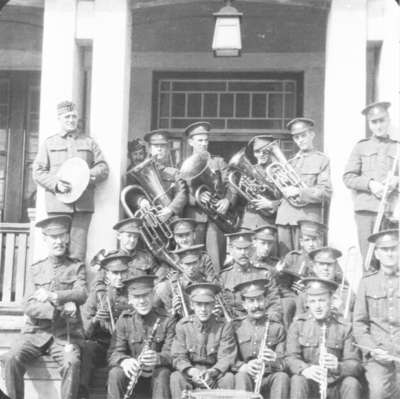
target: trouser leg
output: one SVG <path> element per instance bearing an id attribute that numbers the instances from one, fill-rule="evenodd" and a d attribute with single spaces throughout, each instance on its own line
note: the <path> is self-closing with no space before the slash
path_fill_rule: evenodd
<path id="1" fill-rule="evenodd" d="M 306 378 L 302 376 L 298 375 L 293 375 L 291 378 L 290 385 L 291 383 L 290 392 L 290 399 L 308 399 L 310 391 L 308 382 Z"/>
<path id="2" fill-rule="evenodd" d="M 50 355 L 58 364 L 60 368 L 60 373 L 62 378 L 61 385 L 61 399 L 76 399 L 78 394 L 80 378 L 80 349 L 78 345 L 70 345 L 66 346 L 56 342 L 53 342 L 49 349 Z"/>
<path id="3" fill-rule="evenodd" d="M 247 373 L 245 372 L 238 372 L 235 376 L 235 389 L 239 390 L 248 391 L 253 391 L 254 387 L 254 381 L 252 377 Z"/>
<path id="4" fill-rule="evenodd" d="M 42 355 L 43 352 L 41 348 L 38 348 L 29 342 L 21 342 L 12 347 L 9 352 L 5 355 L 4 368 L 5 376 L 5 380 L 8 396 L 12 399 L 24 399 L 24 375 L 26 370 L 26 366 L 35 359 Z"/>
<path id="5" fill-rule="evenodd" d="M 279 250 L 279 257 L 283 257 L 289 252 L 295 249 L 297 249 L 298 245 L 298 227 L 290 225 L 277 225 L 278 230 Z"/>
<path id="6" fill-rule="evenodd" d="M 114 367 L 110 369 L 108 376 L 107 393 L 107 399 L 122 399 L 124 395 L 129 381 L 122 369 L 122 368 L 118 367 Z"/>
<path id="7" fill-rule="evenodd" d="M 152 388 L 152 399 L 171 399 L 170 385 L 170 381 L 171 371 L 167 368 L 161 367 L 154 370 L 151 382 Z"/>
<path id="8" fill-rule="evenodd" d="M 235 385 L 235 380 L 234 376 L 231 372 L 227 372 L 217 379 L 217 387 L 220 389 L 233 389 Z"/>
<path id="9" fill-rule="evenodd" d="M 397 384 L 396 368 L 393 362 L 387 363 L 384 365 L 375 361 L 368 361 L 365 365 L 366 374 L 366 378 L 368 383 L 370 399 L 379 399 L 400 398 L 400 393 Z"/>
<path id="10" fill-rule="evenodd" d="M 192 390 L 193 388 L 192 384 L 178 371 L 175 371 L 171 374 L 170 379 L 170 383 L 171 395 L 172 399 L 182 399 L 182 395 L 183 391 L 188 390 Z"/>
<path id="11" fill-rule="evenodd" d="M 359 246 L 360 250 L 363 260 L 365 260 L 369 245 L 368 238 L 371 233 L 372 233 L 377 214 L 373 212 L 355 212 L 355 218 L 357 229 Z"/>
<path id="12" fill-rule="evenodd" d="M 206 247 L 208 254 L 209 254 L 214 265 L 217 273 L 219 273 L 221 269 L 221 265 L 223 264 L 226 251 L 226 238 L 222 232 L 215 223 L 208 221 L 206 229 Z"/>
<path id="13" fill-rule="evenodd" d="M 90 383 L 94 369 L 103 365 L 106 363 L 106 349 L 101 345 L 93 341 L 87 340 L 82 344 L 81 351 L 81 364 L 80 381 L 80 385 L 81 389 L 85 392 L 89 392 Z"/>
<path id="14" fill-rule="evenodd" d="M 360 399 L 361 397 L 361 392 L 362 388 L 360 383 L 357 378 L 349 376 L 350 377 L 345 377 L 342 381 L 340 385 L 339 391 L 340 393 L 340 399 Z"/>
<path id="15" fill-rule="evenodd" d="M 296 311 L 296 299 L 293 297 L 283 297 L 285 298 L 281 298 L 281 302 L 283 314 L 283 323 L 286 329 L 288 329 L 295 315 Z"/>
<path id="16" fill-rule="evenodd" d="M 284 372 L 276 372 L 263 378 L 261 391 L 262 391 L 265 398 L 267 397 L 271 399 L 289 399 L 290 383 L 290 379 L 288 375 Z"/>

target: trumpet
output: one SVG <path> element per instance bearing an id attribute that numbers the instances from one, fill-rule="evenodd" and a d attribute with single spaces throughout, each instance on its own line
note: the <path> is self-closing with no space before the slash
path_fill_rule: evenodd
<path id="1" fill-rule="evenodd" d="M 281 195 L 279 191 L 272 182 L 267 179 L 250 161 L 247 157 L 245 152 L 245 148 L 243 148 L 230 159 L 229 166 L 232 169 L 228 176 L 228 182 L 250 205 L 261 196 L 273 201 L 279 201 Z M 257 212 L 264 214 L 268 217 L 273 213 L 273 211 L 267 210 L 261 210 Z"/>
<path id="2" fill-rule="evenodd" d="M 260 395 L 261 387 L 262 380 L 265 372 L 265 363 L 263 360 L 263 352 L 267 345 L 267 342 L 270 322 L 268 318 L 265 327 L 265 331 L 262 339 L 261 344 L 258 355 L 258 360 L 263 362 L 262 363 L 261 367 L 255 379 L 255 384 L 254 393 L 258 395 Z"/>
<path id="3" fill-rule="evenodd" d="M 173 279 L 171 275 L 167 275 L 167 277 L 170 282 L 174 295 L 176 295 L 179 299 L 182 309 L 183 318 L 184 317 L 188 317 L 190 313 L 187 305 L 186 302 L 182 287 L 179 276 L 176 276 L 176 279 Z M 172 311 L 175 313 L 175 310 Z"/>
<path id="4" fill-rule="evenodd" d="M 328 369 L 324 367 L 323 362 L 323 357 L 324 355 L 327 351 L 326 345 L 327 325 L 324 323 L 321 328 L 320 354 L 320 366 L 323 371 L 323 376 L 321 381 L 320 382 L 319 387 L 320 399 L 325 399 L 327 398 L 328 378 Z"/>
<path id="5" fill-rule="evenodd" d="M 137 372 L 130 380 L 125 393 L 123 399 L 130 399 L 137 382 L 143 371 L 143 367 L 142 358 L 145 352 L 149 350 L 155 338 L 155 335 L 159 326 L 160 326 L 161 322 L 160 318 L 157 318 L 149 336 L 146 340 L 142 349 L 138 357 L 139 367 Z"/>
<path id="6" fill-rule="evenodd" d="M 109 320 L 103 320 L 105 326 L 111 335 L 114 333 L 115 329 L 115 322 L 111 304 L 109 296 L 105 293 L 104 292 L 101 296 L 101 292 L 100 291 L 97 295 L 99 303 L 99 309 L 108 312 L 109 318 Z M 104 304 L 104 300 L 105 298 L 105 302 Z"/>
<path id="7" fill-rule="evenodd" d="M 299 175 L 288 161 L 279 146 L 278 140 L 276 140 L 271 143 L 265 145 L 262 149 L 263 151 L 271 153 L 276 160 L 266 167 L 266 173 L 268 177 L 292 206 L 297 207 L 303 207 L 307 204 L 298 197 L 285 197 L 285 189 L 292 186 L 302 189 L 307 188 L 306 184 L 301 179 Z"/>

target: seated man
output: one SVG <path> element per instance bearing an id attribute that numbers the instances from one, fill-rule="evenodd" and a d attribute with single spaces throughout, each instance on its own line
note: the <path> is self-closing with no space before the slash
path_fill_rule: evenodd
<path id="1" fill-rule="evenodd" d="M 238 319 L 234 326 L 236 340 L 238 347 L 238 356 L 234 368 L 238 372 L 235 376 L 235 388 L 239 390 L 254 391 L 255 387 L 255 381 L 260 375 L 263 362 L 265 366 L 261 381 L 260 390 L 265 397 L 276 399 L 285 399 L 289 398 L 290 379 L 284 371 L 285 367 L 284 360 L 286 334 L 282 324 L 268 317 L 266 312 L 268 300 L 266 294 L 266 288 L 269 283 L 268 279 L 258 279 L 242 283 L 236 286 L 235 290 L 239 291 L 242 297 L 244 310 L 245 308 L 247 315 L 244 319 Z M 266 343 L 263 353 L 259 353 L 264 338 Z"/>
<path id="2" fill-rule="evenodd" d="M 230 252 L 232 259 L 232 264 L 222 270 L 220 277 L 221 283 L 224 289 L 223 294 L 225 301 L 228 306 L 231 313 L 236 317 L 240 317 L 245 315 L 240 294 L 234 292 L 234 287 L 243 282 L 254 279 L 264 278 L 270 274 L 265 268 L 255 267 L 250 259 L 251 253 L 253 248 L 252 243 L 253 231 L 244 230 L 234 233 L 225 235 L 230 238 Z M 268 311 L 270 315 L 274 313 L 280 317 L 282 311 L 278 296 L 273 297 L 273 291 L 271 291 Z"/>
<path id="3" fill-rule="evenodd" d="M 86 339 L 83 350 L 84 355 L 83 362 L 84 366 L 81 371 L 81 385 L 83 390 L 88 392 L 89 384 L 94 367 L 104 367 L 107 363 L 107 356 L 112 340 L 112 336 L 115 330 L 115 324 L 122 312 L 129 308 L 127 294 L 123 282 L 126 277 L 128 269 L 128 264 L 131 259 L 129 256 L 116 254 L 106 257 L 101 261 L 101 265 L 105 272 L 105 288 L 99 290 L 93 286 L 89 294 L 88 300 L 85 305 L 88 322 L 86 328 Z"/>
<path id="4" fill-rule="evenodd" d="M 330 247 L 322 247 L 310 252 L 309 255 L 313 262 L 312 270 L 312 274 L 317 277 L 336 281 L 338 284 L 337 277 L 341 273 L 337 259 L 341 257 L 342 253 L 337 249 Z M 351 320 L 355 301 L 355 297 L 350 287 L 346 284 L 342 284 L 333 295 L 332 302 L 332 309 L 339 318 L 345 317 L 346 320 Z M 301 293 L 297 298 L 296 314 L 300 314 L 306 312 L 306 293 Z"/>
<path id="5" fill-rule="evenodd" d="M 175 243 L 176 243 L 175 251 L 187 248 L 196 245 L 196 227 L 198 223 L 194 219 L 186 218 L 180 218 L 176 219 L 170 223 L 170 228 L 172 229 Z M 209 281 L 212 281 L 217 274 L 217 269 L 214 264 L 209 254 L 205 251 L 203 245 L 201 253 L 200 268 L 206 271 L 206 273 L 213 276 Z M 219 271 L 219 264 L 218 269 Z"/>
<path id="6" fill-rule="evenodd" d="M 380 266 L 379 270 L 367 274 L 360 282 L 356 299 L 353 320 L 354 336 L 357 343 L 362 347 L 366 360 L 365 366 L 370 398 L 383 399 L 400 398 L 399 378 L 396 372 L 396 364 L 392 355 L 398 358 L 400 354 L 400 325 L 399 320 L 400 298 L 399 271 L 399 229 L 389 229 L 369 236 L 368 241 L 375 244 L 374 254 Z"/>
<path id="7" fill-rule="evenodd" d="M 128 278 L 125 282 L 127 286 L 129 302 L 134 310 L 123 312 L 116 324 L 116 340 L 115 347 L 109 359 L 110 370 L 108 380 L 108 399 L 119 399 L 123 398 L 127 389 L 129 382 L 136 377 L 141 369 L 141 374 L 134 389 L 136 391 L 146 391 L 149 398 L 158 399 L 163 398 L 167 399 L 171 397 L 169 388 L 170 368 L 171 364 L 170 351 L 172 340 L 175 333 L 175 325 L 173 320 L 168 316 L 164 310 L 153 307 L 153 293 L 155 276 L 145 275 Z M 148 343 L 147 340 L 151 331 L 155 326 L 157 321 L 161 322 L 155 332 L 155 336 L 152 342 Z"/>
<path id="8" fill-rule="evenodd" d="M 339 320 L 331 310 L 333 293 L 337 289 L 337 285 L 334 281 L 313 277 L 305 278 L 308 312 L 297 317 L 290 326 L 287 341 L 287 364 L 292 374 L 291 383 L 291 399 L 307 399 L 315 395 L 321 398 L 326 391 L 326 398 L 355 399 L 361 398 L 361 385 L 357 378 L 361 375 L 362 368 L 358 351 L 355 347 L 350 325 L 345 324 Z"/>
<path id="9" fill-rule="evenodd" d="M 183 391 L 195 388 L 205 388 L 214 387 L 224 389 L 232 389 L 234 385 L 234 376 L 228 371 L 234 363 L 237 352 L 235 341 L 231 324 L 220 318 L 216 318 L 212 313 L 215 305 L 215 297 L 220 291 L 220 286 L 209 283 L 197 283 L 188 287 L 187 292 L 190 296 L 191 304 L 194 314 L 179 321 L 176 327 L 176 333 L 172 346 L 171 352 L 173 359 L 173 365 L 176 370 L 171 374 L 171 394 L 174 399 L 182 398 Z"/>
<path id="10" fill-rule="evenodd" d="M 18 341 L 13 344 L 5 359 L 5 379 L 8 395 L 13 399 L 24 399 L 24 374 L 28 365 L 37 358 L 47 353 L 58 363 L 62 377 L 61 386 L 61 398 L 78 398 L 80 362 L 80 352 L 79 345 L 83 342 L 84 337 L 79 308 L 85 301 L 87 297 L 85 270 L 84 264 L 66 256 L 69 239 L 69 231 L 71 220 L 70 216 L 57 216 L 45 219 L 37 223 L 37 227 L 41 228 L 48 252 L 48 257 L 32 265 L 29 270 L 24 307 L 25 323 Z"/>

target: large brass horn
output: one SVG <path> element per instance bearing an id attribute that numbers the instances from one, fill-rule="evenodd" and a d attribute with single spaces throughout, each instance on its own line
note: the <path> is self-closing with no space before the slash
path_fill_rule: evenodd
<path id="1" fill-rule="evenodd" d="M 240 215 L 232 209 L 228 209 L 227 213 L 224 215 L 217 212 L 216 207 L 217 202 L 223 198 L 224 185 L 221 176 L 219 172 L 214 172 L 209 166 L 210 155 L 207 151 L 194 154 L 185 160 L 181 167 L 181 176 L 187 183 L 190 189 L 193 194 L 197 204 L 218 226 L 224 233 L 236 232 L 239 227 L 240 221 Z M 211 198 L 204 204 L 200 199 L 203 192 L 208 192 Z"/>
<path id="2" fill-rule="evenodd" d="M 285 196 L 285 188 L 294 186 L 302 189 L 307 187 L 293 167 L 287 160 L 284 154 L 280 148 L 277 139 L 271 143 L 267 144 L 263 147 L 262 151 L 268 151 L 276 160 L 266 167 L 266 172 L 268 177 L 282 193 L 290 204 L 295 207 L 302 207 L 306 205 L 306 202 L 302 201 L 298 196 L 294 197 L 289 197 Z"/>
<path id="3" fill-rule="evenodd" d="M 143 240 L 150 251 L 156 256 L 163 256 L 164 251 L 170 246 L 173 236 L 173 234 L 167 222 L 161 220 L 158 214 L 161 209 L 168 206 L 172 201 L 168 193 L 171 187 L 167 191 L 163 187 L 159 173 L 153 158 L 149 158 L 139 164 L 128 171 L 129 175 L 133 176 L 140 185 L 129 185 L 122 190 L 120 197 L 122 206 L 129 217 L 138 217 L 142 219 L 143 223 L 141 234 Z M 143 195 L 151 204 L 150 208 L 133 210 L 129 203 L 129 195 L 133 193 Z"/>
<path id="4" fill-rule="evenodd" d="M 246 200 L 247 200 L 250 206 L 253 201 L 258 199 L 261 196 L 273 201 L 279 200 L 281 198 L 281 194 L 274 184 L 265 177 L 250 161 L 246 155 L 245 148 L 243 148 L 233 155 L 229 162 L 229 166 L 231 170 L 228 176 L 229 184 Z M 257 211 L 268 217 L 271 216 L 271 212 L 264 210 Z"/>

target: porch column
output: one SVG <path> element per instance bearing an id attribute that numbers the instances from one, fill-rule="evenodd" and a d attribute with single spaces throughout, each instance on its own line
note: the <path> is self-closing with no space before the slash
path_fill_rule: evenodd
<path id="1" fill-rule="evenodd" d="M 131 64 L 131 13 L 128 0 L 96 0 L 95 4 L 92 70 L 92 87 L 90 103 L 91 114 L 90 118 L 91 134 L 98 143 L 103 152 L 110 167 L 110 174 L 108 179 L 96 189 L 95 212 L 91 224 L 88 237 L 88 260 L 96 252 L 103 248 L 113 248 L 115 244 L 115 235 L 112 227 L 120 217 L 119 197 L 123 179 L 126 171 L 127 155 L 128 125 L 129 95 Z"/>
<path id="2" fill-rule="evenodd" d="M 384 0 L 384 11 L 382 27 L 382 43 L 381 54 L 379 62 L 377 82 L 377 100 L 390 101 L 392 105 L 390 109 L 390 113 L 394 129 L 392 133 L 393 137 L 400 139 L 400 135 L 399 131 L 400 125 L 400 39 L 400 7 L 394 1 L 388 0 Z"/>
<path id="3" fill-rule="evenodd" d="M 340 249 L 346 257 L 349 247 L 357 245 L 357 236 L 354 218 L 352 195 L 349 189 L 344 186 L 342 179 L 344 168 L 352 149 L 357 141 L 365 137 L 365 121 L 360 112 L 365 105 L 366 93 L 366 55 L 367 33 L 367 2 L 363 0 L 332 0 L 331 8 L 328 20 L 326 52 L 325 99 L 325 119 L 324 123 L 325 141 L 325 150 L 331 161 L 332 181 L 334 191 L 330 211 L 329 234 L 330 244 Z M 358 282 L 362 272 L 362 266 L 361 262 L 354 268 L 354 275 L 348 278 Z"/>
<path id="4" fill-rule="evenodd" d="M 56 104 L 63 100 L 71 100 L 77 102 L 79 108 L 80 91 L 82 87 L 82 73 L 80 52 L 75 40 L 76 8 L 78 0 L 44 0 L 44 16 L 43 31 L 40 108 L 39 146 L 49 136 L 57 133 L 58 125 L 56 114 Z M 40 234 L 37 230 L 35 234 L 32 257 L 34 261 L 44 257 L 46 253 Z M 36 208 L 36 221 L 44 218 L 46 214 L 44 196 L 44 190 L 38 186 Z"/>

